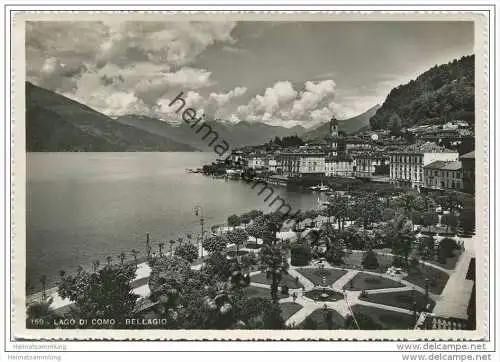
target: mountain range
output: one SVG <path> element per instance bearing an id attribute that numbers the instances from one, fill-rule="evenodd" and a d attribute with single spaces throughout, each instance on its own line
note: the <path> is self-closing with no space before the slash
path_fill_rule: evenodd
<path id="1" fill-rule="evenodd" d="M 109 152 L 130 151 L 201 151 L 212 150 L 208 139 L 202 140 L 202 133 L 198 134 L 192 129 L 184 124 L 175 125 L 158 119 L 135 115 L 126 115 L 114 119 L 91 108 L 57 93 L 26 82 L 25 86 L 26 96 L 26 148 L 28 152 L 38 152 L 105 151 Z M 219 122 L 207 122 L 219 134 L 219 138 L 227 141 L 231 148 L 247 145 L 255 145 L 262 144 L 276 137 L 282 137 L 290 135 L 301 135 L 306 131 L 303 127 L 297 126 L 290 128 L 269 125 L 261 123 L 251 123 L 243 121 L 236 124 L 231 124 Z"/>
<path id="2" fill-rule="evenodd" d="M 338 120 L 338 125 L 339 129 L 343 131 L 347 134 L 353 134 L 360 131 L 364 130 L 370 127 L 369 119 L 375 114 L 380 107 L 380 105 L 375 105 L 363 113 L 357 116 L 348 119 L 342 120 Z M 309 130 L 301 137 L 307 140 L 319 140 L 329 135 L 329 122 L 325 122 L 327 123 L 322 123 L 312 129 Z"/>

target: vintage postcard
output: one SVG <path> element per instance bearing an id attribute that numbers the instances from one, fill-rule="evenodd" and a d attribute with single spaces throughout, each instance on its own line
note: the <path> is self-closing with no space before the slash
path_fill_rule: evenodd
<path id="1" fill-rule="evenodd" d="M 268 13 L 28 12 L 14 13 L 11 26 L 13 167 L 12 264 L 12 336 L 18 340 L 361 340 L 487 340 L 489 335 L 488 132 L 488 15 L 480 12 L 402 13 Z"/>

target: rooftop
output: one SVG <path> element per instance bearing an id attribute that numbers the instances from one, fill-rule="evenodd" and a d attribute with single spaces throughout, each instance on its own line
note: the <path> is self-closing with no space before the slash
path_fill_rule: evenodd
<path id="1" fill-rule="evenodd" d="M 431 163 L 425 166 L 424 165 L 424 169 L 431 169 L 448 170 L 453 171 L 460 170 L 462 167 L 462 163 L 459 161 L 435 161 Z"/>
<path id="2" fill-rule="evenodd" d="M 465 154 L 461 156 L 460 155 L 460 159 L 475 159 L 475 151 L 471 151 L 471 152 Z"/>
<path id="3" fill-rule="evenodd" d="M 426 142 L 424 143 L 418 143 L 412 144 L 395 151 L 395 153 L 454 153 L 455 151 L 446 148 L 442 146 L 440 146 L 433 142 Z"/>

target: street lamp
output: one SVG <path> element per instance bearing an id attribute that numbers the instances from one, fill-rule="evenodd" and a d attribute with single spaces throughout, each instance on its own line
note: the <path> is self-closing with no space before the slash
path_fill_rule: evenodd
<path id="1" fill-rule="evenodd" d="M 200 217 L 201 237 L 201 246 L 200 250 L 201 262 L 201 268 L 203 268 L 203 252 L 204 232 L 204 223 L 205 221 L 203 208 L 201 206 L 197 205 L 194 208 L 194 210 L 195 216 Z"/>

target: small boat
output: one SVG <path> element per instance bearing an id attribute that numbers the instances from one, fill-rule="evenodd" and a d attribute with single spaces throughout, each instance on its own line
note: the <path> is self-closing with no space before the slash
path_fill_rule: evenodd
<path id="1" fill-rule="evenodd" d="M 331 189 L 327 186 L 321 185 L 319 189 L 320 192 L 325 192 L 330 190 Z"/>
<path id="2" fill-rule="evenodd" d="M 310 189 L 310 190 L 317 191 L 321 188 L 320 187 L 319 185 L 315 186 L 311 186 Z"/>

